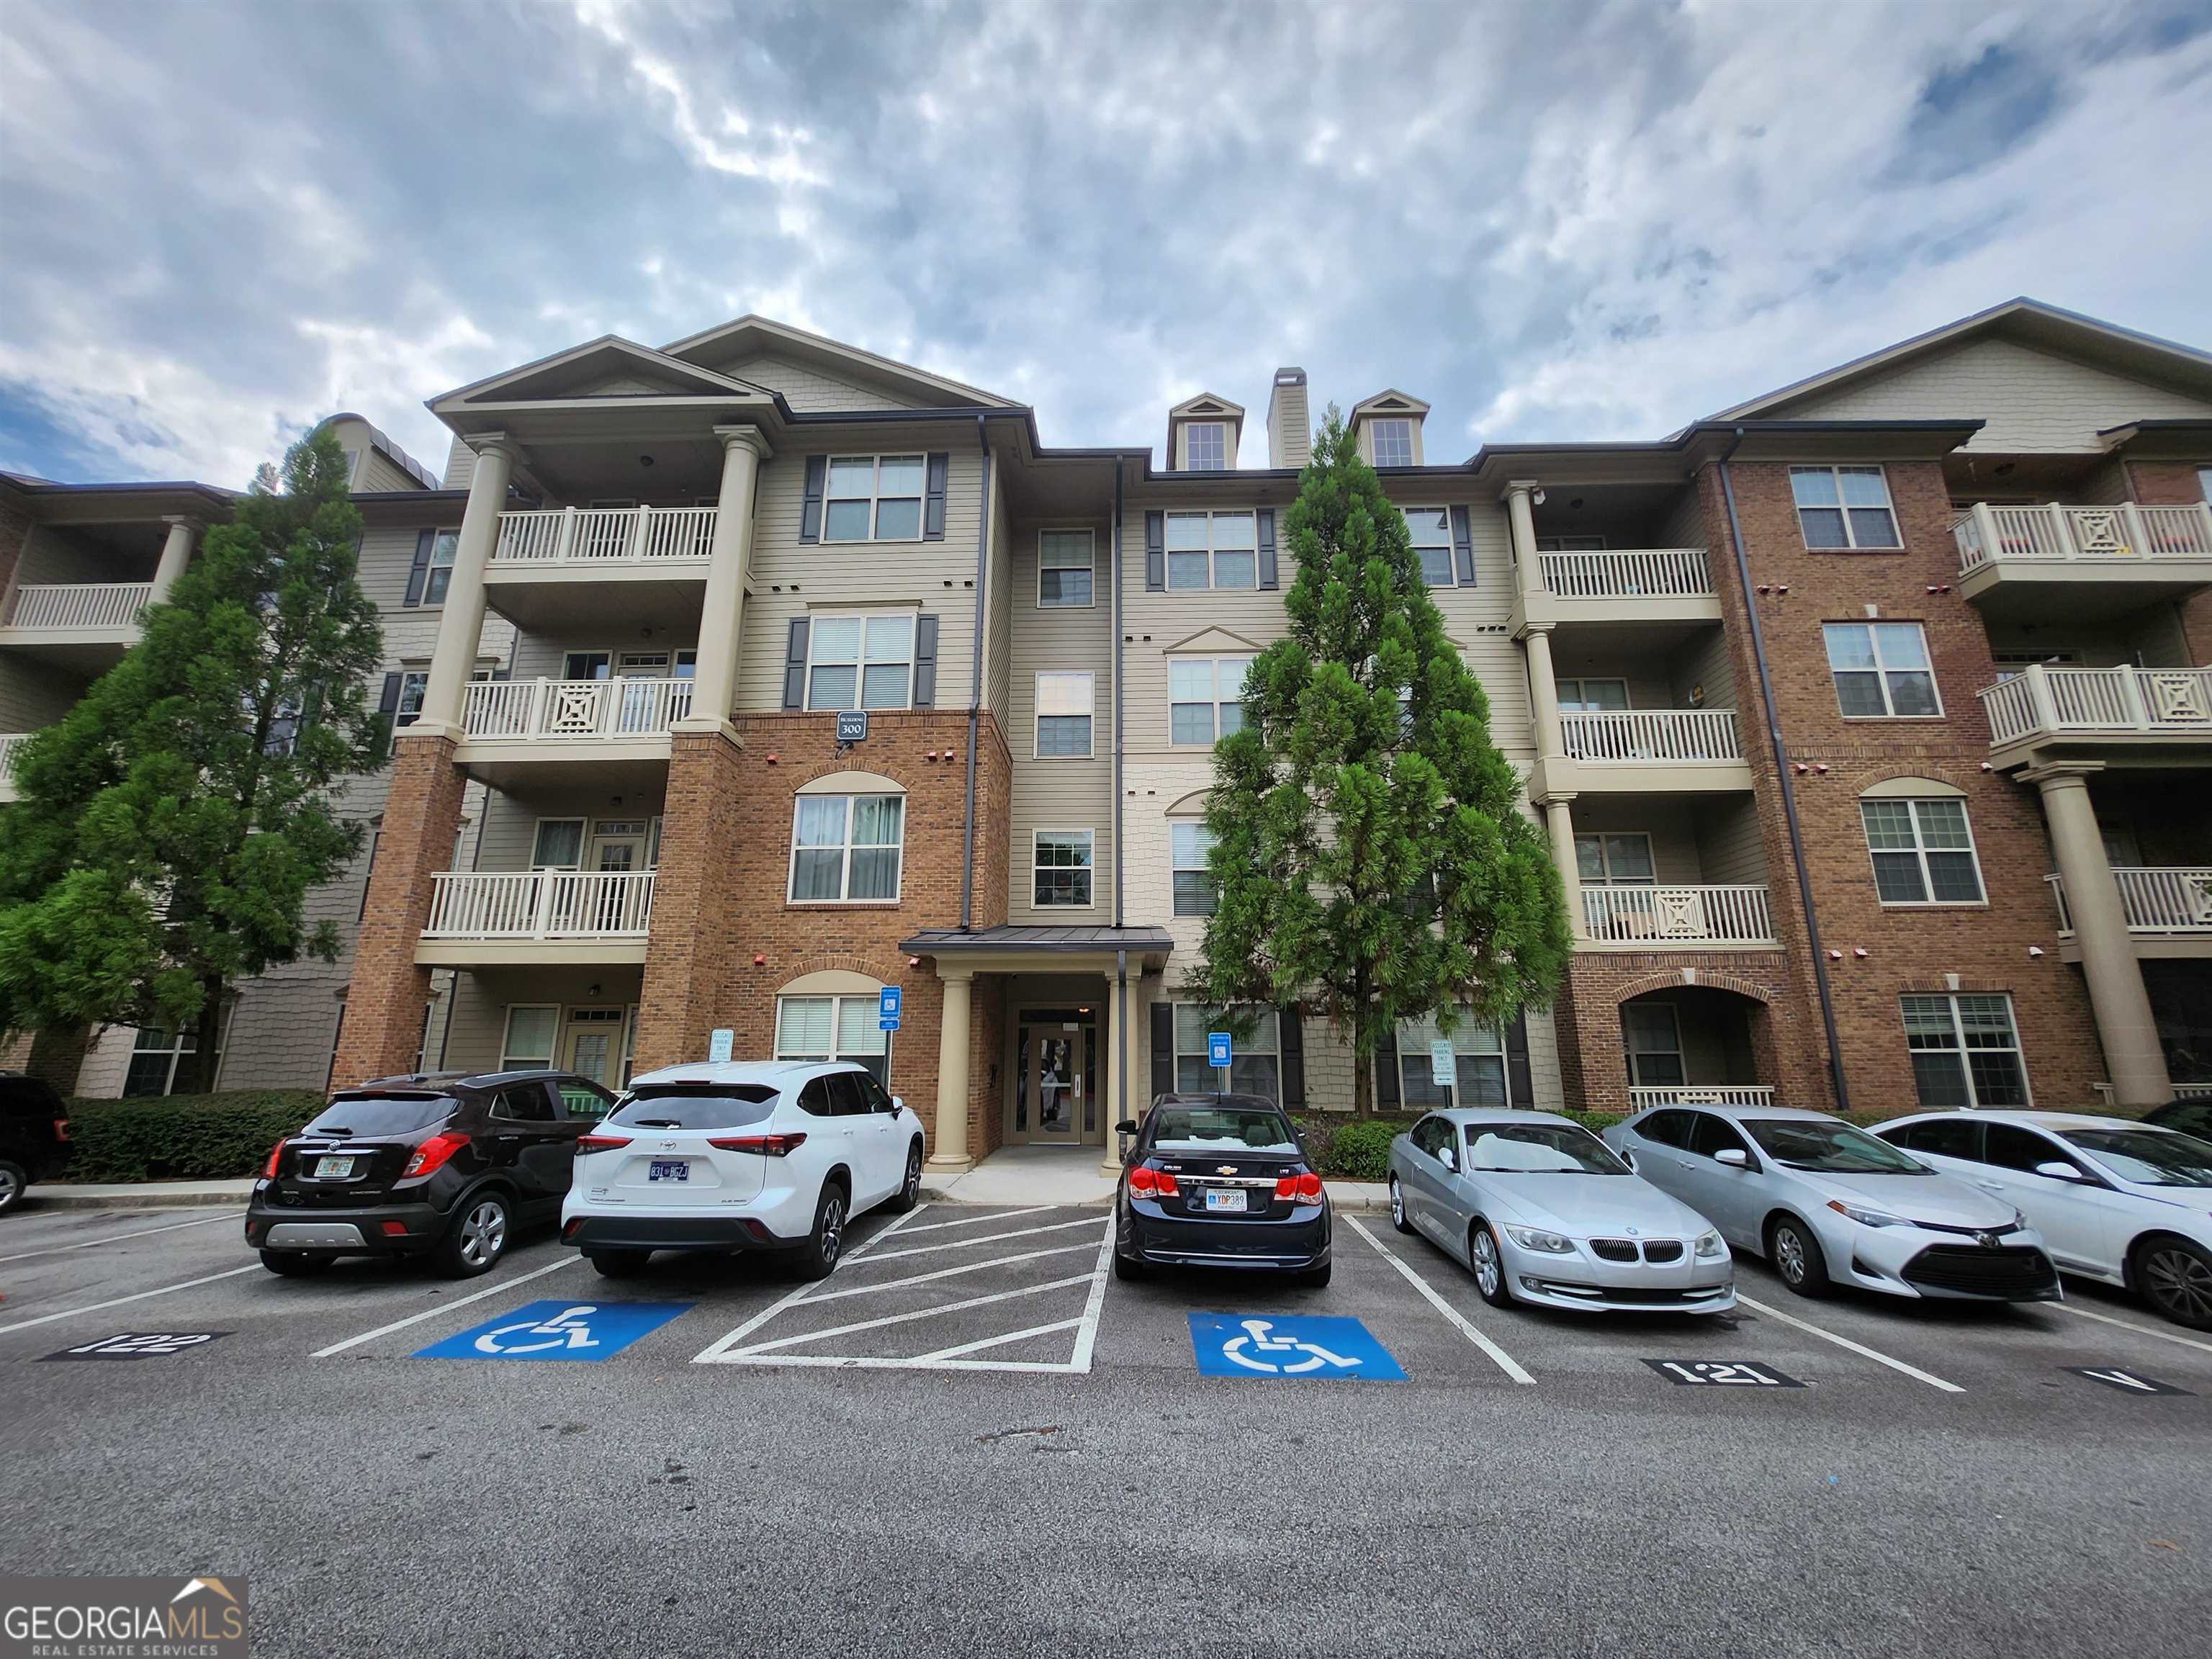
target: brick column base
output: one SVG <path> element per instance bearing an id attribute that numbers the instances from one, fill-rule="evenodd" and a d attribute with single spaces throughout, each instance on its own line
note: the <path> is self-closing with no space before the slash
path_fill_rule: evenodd
<path id="1" fill-rule="evenodd" d="M 674 733 L 639 1017 L 635 1069 L 641 1072 L 706 1056 L 710 1035 L 730 1003 L 734 949 L 732 911 L 781 901 L 781 893 L 749 894 L 738 866 L 739 850 L 775 822 L 775 811 L 763 813 L 750 796 L 761 793 L 757 779 L 748 793 L 741 749 L 725 732 Z M 787 818 L 787 799 L 775 805 Z"/>
<path id="2" fill-rule="evenodd" d="M 418 943 L 429 918 L 435 874 L 449 869 L 460 821 L 466 776 L 453 760 L 456 744 L 451 737 L 401 734 L 396 741 L 389 790 L 354 960 L 343 1030 L 332 1073 L 334 1089 L 409 1070 L 422 1043 L 432 971 L 414 960 Z"/>

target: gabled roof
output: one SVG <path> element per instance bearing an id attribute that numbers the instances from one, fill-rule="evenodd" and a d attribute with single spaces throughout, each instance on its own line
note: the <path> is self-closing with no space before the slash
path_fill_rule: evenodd
<path id="1" fill-rule="evenodd" d="M 1350 416 L 1350 422 L 1356 423 L 1364 417 L 1374 416 L 1425 416 L 1431 406 L 1429 403 L 1393 388 L 1388 388 L 1354 404 Z"/>
<path id="2" fill-rule="evenodd" d="M 516 401 L 558 395 L 578 382 L 627 374 L 668 388 L 668 395 L 717 396 L 734 393 L 757 398 L 773 395 L 764 389 L 611 334 L 439 395 L 428 401 L 433 412 L 447 413 L 470 404 Z"/>
<path id="3" fill-rule="evenodd" d="M 1201 392 L 1173 406 L 1169 412 L 1171 422 L 1188 417 L 1225 417 L 1241 424 L 1245 413 L 1243 407 L 1228 399 L 1209 392 Z"/>
<path id="4" fill-rule="evenodd" d="M 1817 392 L 1835 390 L 1984 338 L 2001 337 L 2060 355 L 2088 361 L 2138 378 L 2171 384 L 2212 396 L 2212 354 L 2021 296 L 1773 390 L 1707 418 L 1718 421 L 1771 416 Z"/>
<path id="5" fill-rule="evenodd" d="M 920 398 L 931 405 L 976 404 L 996 407 L 1018 407 L 1014 401 L 954 380 L 766 318 L 751 313 L 672 342 L 661 349 L 662 355 L 693 364 L 737 361 L 746 357 L 772 354 L 815 364 L 833 374 L 855 374 Z"/>

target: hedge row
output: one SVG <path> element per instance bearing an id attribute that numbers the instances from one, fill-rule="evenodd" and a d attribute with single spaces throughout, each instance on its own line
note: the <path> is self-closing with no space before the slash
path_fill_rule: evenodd
<path id="1" fill-rule="evenodd" d="M 1387 1180 L 1389 1149 L 1393 1138 L 1410 1128 L 1419 1118 L 1409 1116 L 1378 1116 L 1364 1120 L 1334 1114 L 1302 1115 L 1297 1121 L 1314 1160 L 1326 1176 L 1341 1180 L 1376 1182 Z M 1559 1113 L 1597 1133 L 1621 1121 L 1620 1114 L 1573 1111 Z"/>
<path id="2" fill-rule="evenodd" d="M 324 1106 L 324 1096 L 309 1091 L 240 1091 L 153 1099 L 72 1099 L 68 1107 L 74 1154 L 67 1178 L 87 1182 L 230 1179 L 258 1175 L 274 1142 L 302 1128 Z"/>

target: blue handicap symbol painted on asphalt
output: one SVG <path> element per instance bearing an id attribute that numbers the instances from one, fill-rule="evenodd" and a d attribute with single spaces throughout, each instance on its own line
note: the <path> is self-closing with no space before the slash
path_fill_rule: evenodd
<path id="1" fill-rule="evenodd" d="M 1267 1316 L 1192 1313 L 1188 1317 L 1195 1360 L 1201 1375 L 1232 1376 L 1301 1376 L 1405 1380 L 1406 1373 L 1357 1318 L 1336 1316 Z"/>
<path id="2" fill-rule="evenodd" d="M 605 1360 L 689 1310 L 692 1304 L 632 1302 L 580 1304 L 560 1300 L 541 1300 L 526 1304 L 417 1352 L 413 1357 L 535 1360 Z"/>

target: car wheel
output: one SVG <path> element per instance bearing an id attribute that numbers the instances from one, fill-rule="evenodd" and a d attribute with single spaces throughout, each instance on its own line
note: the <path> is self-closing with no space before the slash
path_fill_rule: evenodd
<path id="1" fill-rule="evenodd" d="M 647 1250 L 626 1249 L 623 1250 L 586 1252 L 586 1258 L 599 1275 L 611 1279 L 626 1279 L 635 1277 L 642 1273 L 650 1259 L 651 1252 Z"/>
<path id="2" fill-rule="evenodd" d="M 502 1257 L 511 1233 L 512 1218 L 507 1200 L 495 1193 L 483 1192 L 467 1200 L 448 1231 L 440 1250 L 441 1263 L 448 1275 L 461 1278 L 476 1276 L 489 1271 Z"/>
<path id="3" fill-rule="evenodd" d="M 908 1155 L 903 1179 L 898 1192 L 884 1206 L 892 1213 L 904 1213 L 914 1209 L 918 1200 L 923 1164 L 923 1147 L 918 1139 L 911 1146 Z"/>
<path id="4" fill-rule="evenodd" d="M 0 1214 L 5 1214 L 19 1204 L 29 1182 L 27 1171 L 20 1165 L 10 1161 L 0 1160 Z"/>
<path id="5" fill-rule="evenodd" d="M 1325 1261 L 1318 1266 L 1293 1273 L 1291 1282 L 1297 1286 L 1307 1288 L 1322 1288 L 1329 1285 L 1332 1275 L 1333 1261 Z"/>
<path id="6" fill-rule="evenodd" d="M 1116 1279 L 1125 1282 L 1143 1282 L 1152 1279 L 1152 1273 L 1150 1265 L 1139 1259 L 1123 1255 L 1116 1249 L 1113 1260 L 1114 1271 Z"/>
<path id="7" fill-rule="evenodd" d="M 1410 1235 L 1417 1231 L 1408 1219 L 1400 1182 L 1395 1175 L 1390 1177 L 1389 1187 L 1389 1212 L 1393 1226 L 1399 1232 Z"/>
<path id="8" fill-rule="evenodd" d="M 2136 1249 L 2133 1276 L 2142 1292 L 2159 1313 L 2174 1322 L 2196 1329 L 2212 1329 L 2212 1255 L 2194 1243 L 2170 1234 L 2150 1238 Z"/>
<path id="9" fill-rule="evenodd" d="M 1494 1231 L 1486 1221 L 1476 1220 L 1469 1233 L 1469 1259 L 1479 1292 L 1488 1305 L 1502 1308 L 1510 1306 L 1515 1300 L 1500 1245 Z"/>
<path id="10" fill-rule="evenodd" d="M 842 1251 L 847 1200 L 844 1188 L 834 1182 L 825 1183 L 817 1203 L 816 1218 L 805 1247 L 798 1253 L 794 1264 L 796 1275 L 802 1279 L 819 1280 L 833 1273 Z"/>
<path id="11" fill-rule="evenodd" d="M 303 1277 L 317 1274 L 327 1270 L 333 1265 L 335 1259 L 332 1255 L 300 1251 L 276 1249 L 264 1249 L 259 1253 L 262 1264 L 267 1270 L 280 1276 Z"/>
<path id="12" fill-rule="evenodd" d="M 1795 1293 L 1809 1298 L 1825 1296 L 1831 1285 L 1820 1245 L 1810 1228 L 1794 1216 L 1784 1216 L 1770 1224 L 1766 1238 L 1768 1261 L 1786 1286 Z"/>

